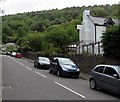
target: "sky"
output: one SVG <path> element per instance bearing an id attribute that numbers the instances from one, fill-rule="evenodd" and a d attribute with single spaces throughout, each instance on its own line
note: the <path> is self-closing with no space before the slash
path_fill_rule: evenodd
<path id="1" fill-rule="evenodd" d="M 5 11 L 4 12 L 5 15 L 10 14 L 14 14 L 28 12 L 37 11 L 48 10 L 57 9 L 55 8 L 62 9 L 68 7 L 73 7 L 73 6 L 77 7 L 80 6 L 78 7 L 87 6 L 100 5 L 104 5 L 108 4 L 112 5 L 113 4 L 118 4 L 119 0 L 0 0 L 0 9 Z"/>

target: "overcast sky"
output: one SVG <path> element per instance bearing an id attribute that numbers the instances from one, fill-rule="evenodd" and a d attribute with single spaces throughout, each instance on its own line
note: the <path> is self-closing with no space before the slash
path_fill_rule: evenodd
<path id="1" fill-rule="evenodd" d="M 56 9 L 56 8 L 60 9 L 68 7 L 79 6 L 79 7 L 86 6 L 92 5 L 90 6 L 97 5 L 101 5 L 101 4 L 103 5 L 108 4 L 112 5 L 113 4 L 118 4 L 119 0 L 0 0 L 0 6 L 3 11 L 4 9 L 5 14 L 13 14 L 26 12 L 37 11 L 47 10 Z"/>

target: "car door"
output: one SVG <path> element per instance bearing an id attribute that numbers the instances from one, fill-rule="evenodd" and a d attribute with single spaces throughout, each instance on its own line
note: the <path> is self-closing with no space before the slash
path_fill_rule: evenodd
<path id="1" fill-rule="evenodd" d="M 37 58 L 35 62 L 35 64 L 38 68 L 39 61 L 39 58 Z"/>
<path id="2" fill-rule="evenodd" d="M 98 87 L 104 87 L 102 85 L 101 78 L 103 77 L 103 73 L 105 66 L 98 66 L 93 70 L 93 74 L 92 72 L 91 75 L 96 82 Z"/>
<path id="3" fill-rule="evenodd" d="M 101 78 L 102 82 L 103 85 L 102 85 L 104 89 L 108 90 L 115 93 L 118 93 L 119 87 L 119 78 L 117 77 L 118 75 L 118 74 L 114 68 L 110 67 L 106 67 L 104 72 L 104 76 Z M 117 75 L 117 76 L 113 76 L 116 75 Z"/>
<path id="4" fill-rule="evenodd" d="M 58 64 L 58 63 L 56 59 L 55 59 L 51 61 L 50 66 L 53 73 L 57 73 L 57 70 L 58 66 L 57 68 Z"/>

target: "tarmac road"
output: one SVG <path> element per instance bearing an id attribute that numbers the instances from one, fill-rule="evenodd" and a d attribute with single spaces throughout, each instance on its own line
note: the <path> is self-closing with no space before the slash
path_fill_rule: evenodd
<path id="1" fill-rule="evenodd" d="M 57 77 L 56 75 L 52 74 L 49 73 L 48 70 L 36 69 L 38 68 L 33 67 L 33 62 L 23 58 L 21 59 L 19 59 L 12 57 L 4 55 L 3 54 L 2 61 L 2 100 L 110 100 L 118 100 L 118 97 L 113 94 L 102 91 L 95 90 L 91 90 L 89 87 L 89 83 L 88 80 L 85 80 L 81 78 L 77 79 L 69 78 L 65 78 Z"/>

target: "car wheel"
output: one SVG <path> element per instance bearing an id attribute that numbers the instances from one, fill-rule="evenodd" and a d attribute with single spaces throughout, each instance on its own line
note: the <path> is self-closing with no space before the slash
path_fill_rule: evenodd
<path id="1" fill-rule="evenodd" d="M 90 81 L 90 88 L 94 90 L 97 89 L 96 81 L 93 79 L 91 80 Z"/>
<path id="2" fill-rule="evenodd" d="M 49 73 L 52 73 L 51 68 L 49 68 Z"/>
<path id="3" fill-rule="evenodd" d="M 57 72 L 57 76 L 60 77 L 61 75 L 59 69 Z"/>
<path id="4" fill-rule="evenodd" d="M 34 66 L 35 68 L 35 63 Z"/>
<path id="5" fill-rule="evenodd" d="M 37 63 L 37 68 L 40 69 L 40 65 L 41 64 Z"/>
<path id="6" fill-rule="evenodd" d="M 35 63 L 34 62 L 34 67 L 36 67 Z"/>

